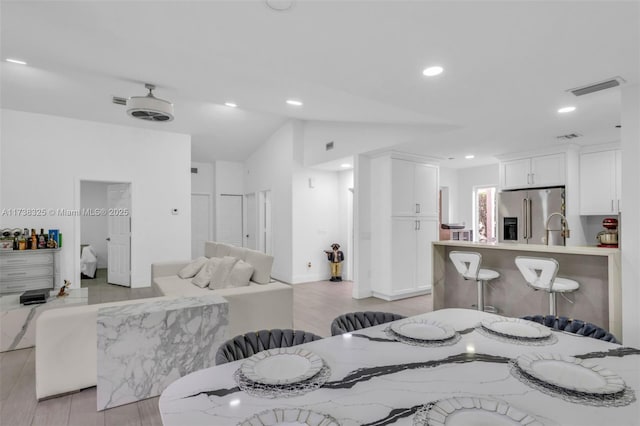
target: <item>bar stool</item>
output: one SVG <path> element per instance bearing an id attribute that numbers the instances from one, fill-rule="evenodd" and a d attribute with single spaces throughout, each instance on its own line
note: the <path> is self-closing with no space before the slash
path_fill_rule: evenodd
<path id="1" fill-rule="evenodd" d="M 450 251 L 449 256 L 458 273 L 466 280 L 475 280 L 477 283 L 477 309 L 481 311 L 485 311 L 484 298 L 484 286 L 487 281 L 498 278 L 500 275 L 497 271 L 481 268 L 482 258 L 481 254 L 476 252 Z M 486 310 L 490 312 L 498 312 L 493 306 L 487 305 Z"/>
<path id="2" fill-rule="evenodd" d="M 553 258 L 546 258 L 517 256 L 515 260 L 517 266 L 528 285 L 534 288 L 534 290 L 543 290 L 549 292 L 549 299 L 550 315 L 557 316 L 556 293 L 566 293 L 578 290 L 580 286 L 578 282 L 570 279 L 556 277 L 559 267 L 558 262 Z"/>

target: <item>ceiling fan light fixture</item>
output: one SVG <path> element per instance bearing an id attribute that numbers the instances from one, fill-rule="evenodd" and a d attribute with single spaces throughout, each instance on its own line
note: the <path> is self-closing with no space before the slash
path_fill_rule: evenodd
<path id="1" fill-rule="evenodd" d="M 145 84 L 145 86 L 150 92 L 145 96 L 130 97 L 127 101 L 127 114 L 135 118 L 155 122 L 171 122 L 174 118 L 174 110 L 173 105 L 171 102 L 161 99 L 155 97 L 152 92 L 155 88 L 155 86 L 150 84 Z"/>

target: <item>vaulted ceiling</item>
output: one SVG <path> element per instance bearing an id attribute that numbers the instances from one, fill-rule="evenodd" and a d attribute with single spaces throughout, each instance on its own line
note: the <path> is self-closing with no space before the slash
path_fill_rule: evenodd
<path id="1" fill-rule="evenodd" d="M 620 113 L 619 87 L 577 98 L 565 90 L 621 75 L 628 84 L 639 84 L 639 4 L 627 1 L 531 1 L 358 1 L 270 0 L 270 4 L 293 4 L 287 11 L 275 11 L 264 1 L 145 1 L 130 2 L 112 1 L 1 1 L 2 107 L 6 108 L 192 134 L 192 158 L 197 161 L 243 160 L 290 117 L 314 122 L 315 126 L 334 122 L 391 124 L 398 128 L 425 129 L 397 149 L 445 158 L 474 153 L 480 163 L 502 153 L 558 145 L 557 135 L 575 132 L 584 135 L 574 141 L 582 145 L 618 141 Z M 144 96 L 144 82 L 156 84 L 156 96 L 174 102 L 176 119 L 169 123 L 145 123 L 126 116 L 124 107 L 111 103 L 111 96 Z M 422 69 L 434 63 L 444 66 L 444 73 L 434 78 L 423 77 Z M 574 104 L 576 112 L 558 115 L 557 108 Z M 302 99 L 303 107 L 287 106 L 285 99 Z M 28 66 L 4 62 L 8 57 L 25 60 Z M 227 101 L 238 103 L 238 109 L 224 106 Z M 473 165 L 463 161 L 449 163 L 458 166 Z M 389 146 L 400 143 L 390 136 Z"/>

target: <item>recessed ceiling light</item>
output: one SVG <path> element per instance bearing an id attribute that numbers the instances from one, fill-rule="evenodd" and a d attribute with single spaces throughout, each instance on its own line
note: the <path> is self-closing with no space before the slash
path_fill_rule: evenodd
<path id="1" fill-rule="evenodd" d="M 576 107 L 572 106 L 566 106 L 568 107 L 563 107 L 557 110 L 559 111 L 556 112 L 561 113 L 565 113 L 572 112 L 576 110 Z"/>
<path id="2" fill-rule="evenodd" d="M 347 163 L 344 163 L 339 166 L 343 168 L 348 168 L 352 167 L 352 165 Z"/>
<path id="3" fill-rule="evenodd" d="M 223 105 L 233 108 L 236 108 L 237 106 L 238 105 L 232 102 L 227 102 Z"/>
<path id="4" fill-rule="evenodd" d="M 23 65 L 27 65 L 27 63 L 23 61 L 15 59 L 7 58 L 6 61 L 12 63 Z"/>
<path id="5" fill-rule="evenodd" d="M 435 76 L 440 74 L 444 71 L 443 67 L 439 66 L 433 66 L 427 68 L 423 70 L 423 75 L 431 77 L 431 76 Z"/>
<path id="6" fill-rule="evenodd" d="M 466 154 L 465 159 L 472 159 L 476 156 L 472 155 L 467 155 Z"/>
<path id="7" fill-rule="evenodd" d="M 290 99 L 285 102 L 288 104 L 294 106 L 302 106 L 303 104 L 302 102 L 297 100 Z"/>

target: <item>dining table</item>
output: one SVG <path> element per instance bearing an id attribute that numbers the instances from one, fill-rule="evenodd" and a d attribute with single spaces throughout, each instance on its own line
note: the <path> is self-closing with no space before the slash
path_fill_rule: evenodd
<path id="1" fill-rule="evenodd" d="M 283 349 L 277 349 L 191 373 L 175 381 L 164 390 L 158 402 L 163 426 L 234 425 L 320 425 L 325 426 L 378 425 L 558 425 L 565 426 L 640 425 L 640 406 L 636 397 L 640 384 L 640 350 L 622 345 L 551 329 L 536 323 L 468 309 L 443 309 L 379 325 Z"/>

